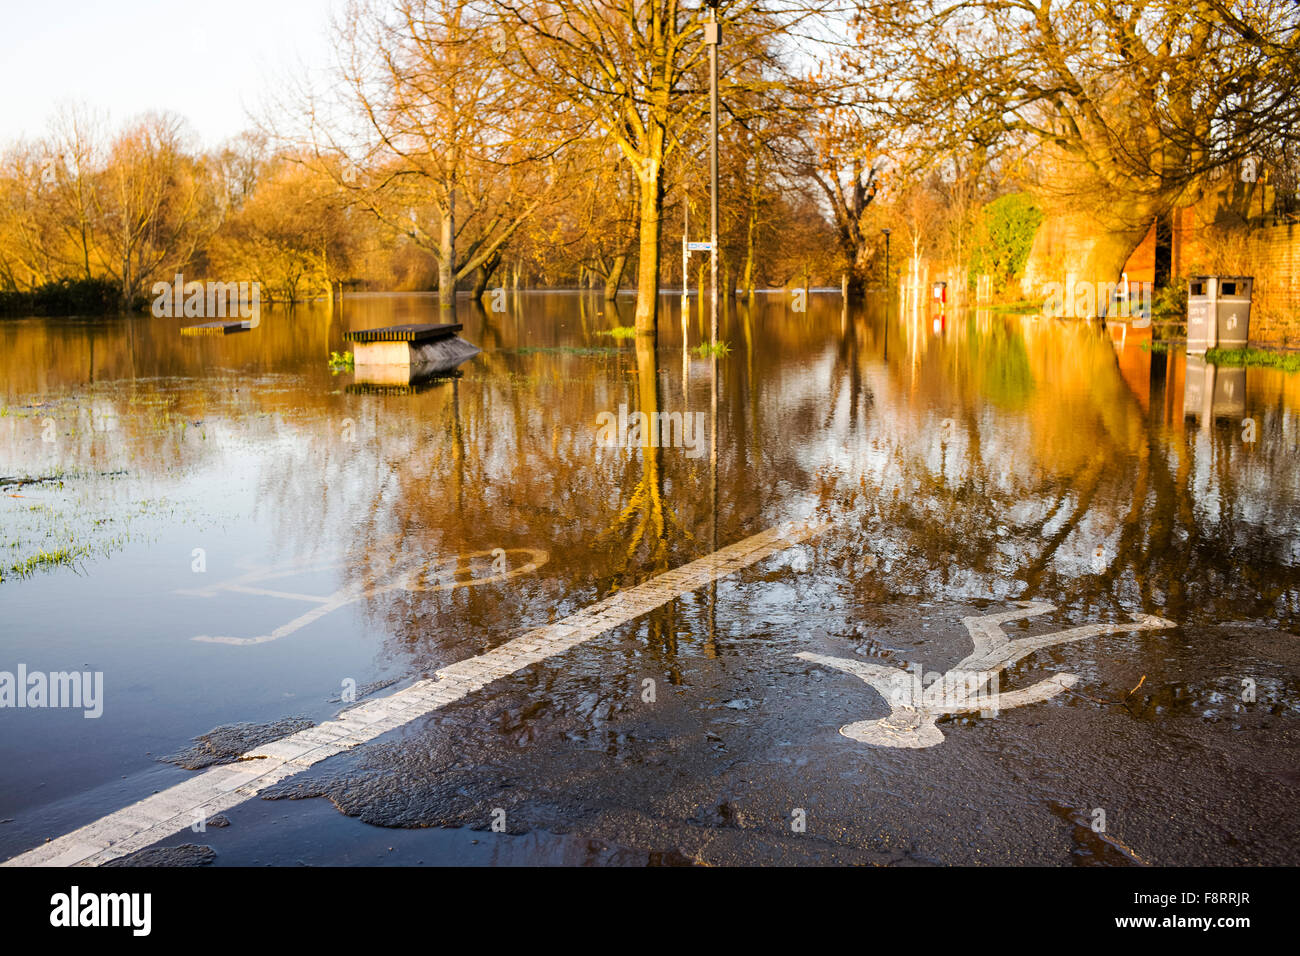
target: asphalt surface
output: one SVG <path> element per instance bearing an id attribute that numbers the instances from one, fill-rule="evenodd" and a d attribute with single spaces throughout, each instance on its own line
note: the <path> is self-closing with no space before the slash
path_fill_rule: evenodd
<path id="1" fill-rule="evenodd" d="M 696 636 L 676 604 L 300 774 L 228 813 L 231 825 L 160 842 L 158 849 L 190 843 L 213 848 L 216 865 L 323 863 L 871 864 L 1216 865 L 1295 864 L 1300 831 L 1293 809 L 1300 783 L 1300 725 L 1295 704 L 1300 660 L 1292 634 L 1257 626 L 1121 633 L 1041 651 L 1001 675 L 1004 692 L 1061 672 L 1078 674 L 1082 682 L 1052 700 L 998 713 L 942 720 L 943 743 L 920 750 L 871 747 L 840 736 L 840 725 L 889 713 L 882 697 L 857 678 L 795 659 L 800 650 L 942 671 L 971 650 L 961 617 L 1006 610 L 1004 602 L 902 602 L 873 608 L 869 621 L 819 620 L 814 600 L 761 566 L 719 586 L 716 628 L 706 640 Z M 1007 629 L 1019 638 L 1081 623 L 1066 610 Z M 757 628 L 728 627 L 728 607 L 746 607 Z M 1256 682 L 1256 702 L 1240 700 L 1243 676 Z M 654 681 L 654 702 L 646 701 L 646 679 Z"/>

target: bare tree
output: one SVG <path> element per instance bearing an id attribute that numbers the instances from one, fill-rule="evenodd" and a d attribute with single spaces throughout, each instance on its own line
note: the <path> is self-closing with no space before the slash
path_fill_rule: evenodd
<path id="1" fill-rule="evenodd" d="M 216 224 L 215 208 L 205 169 L 185 150 L 181 120 L 171 115 L 149 114 L 127 129 L 112 142 L 106 156 L 106 165 L 94 193 L 99 257 L 105 272 L 119 283 L 124 303 L 131 304 L 151 277 L 172 272 L 188 263 Z"/>
<path id="2" fill-rule="evenodd" d="M 339 69 L 342 93 L 332 101 L 308 91 L 304 108 L 310 127 L 310 151 L 361 208 L 435 257 L 439 272 L 439 292 L 445 306 L 452 302 L 457 282 L 477 272 L 494 270 L 510 237 L 549 197 L 557 177 L 553 159 L 566 138 L 562 127 L 538 118 L 557 111 L 511 83 L 501 58 L 507 53 L 470 0 L 400 0 L 351 4 L 337 28 L 343 54 Z"/>
<path id="3" fill-rule="evenodd" d="M 596 128 L 613 143 L 636 176 L 639 184 L 636 328 L 645 335 L 656 332 L 662 228 L 667 179 L 665 165 L 678 159 L 684 144 L 700 131 L 708 114 L 707 48 L 703 41 L 707 15 L 705 6 L 687 7 L 678 0 L 487 0 L 518 55 L 511 60 L 517 76 L 539 89 L 554 91 L 571 102 L 578 118 Z M 754 76 L 753 63 L 772 60 L 772 50 L 784 34 L 813 13 L 808 4 L 768 4 L 753 0 L 723 1 L 718 15 L 729 24 L 718 53 L 723 64 L 722 95 L 728 100 Z"/>

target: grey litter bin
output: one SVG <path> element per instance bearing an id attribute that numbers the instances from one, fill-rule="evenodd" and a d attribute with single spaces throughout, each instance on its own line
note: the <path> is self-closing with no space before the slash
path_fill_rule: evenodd
<path id="1" fill-rule="evenodd" d="M 1240 276 L 1196 276 L 1188 280 L 1187 353 L 1200 354 L 1212 348 L 1243 348 L 1247 343 L 1254 277 Z"/>

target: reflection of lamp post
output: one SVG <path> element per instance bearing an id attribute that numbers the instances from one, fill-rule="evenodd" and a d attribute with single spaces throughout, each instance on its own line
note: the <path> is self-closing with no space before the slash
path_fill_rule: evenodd
<path id="1" fill-rule="evenodd" d="M 719 218 L 718 195 L 718 50 L 721 34 L 720 24 L 717 19 L 717 8 L 720 0 L 707 0 L 709 8 L 709 19 L 704 26 L 704 39 L 709 48 L 711 87 L 710 85 L 710 131 L 711 215 L 710 251 L 711 267 L 711 345 L 716 347 L 718 318 L 718 228 Z"/>
<path id="2" fill-rule="evenodd" d="M 882 229 L 886 242 L 886 270 L 884 289 L 886 296 L 886 311 L 884 325 L 884 358 L 888 362 L 888 337 L 890 309 L 890 251 L 890 228 Z"/>

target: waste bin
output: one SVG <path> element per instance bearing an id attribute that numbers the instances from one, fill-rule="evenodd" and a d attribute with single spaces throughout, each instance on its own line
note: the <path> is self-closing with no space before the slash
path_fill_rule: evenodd
<path id="1" fill-rule="evenodd" d="M 1188 282 L 1187 353 L 1200 354 L 1212 348 L 1243 348 L 1247 343 L 1254 277 L 1240 276 L 1194 276 Z"/>
<path id="2" fill-rule="evenodd" d="M 946 292 L 947 282 L 940 281 L 933 283 L 932 292 L 932 297 L 936 304 L 942 305 L 946 303 Z"/>

